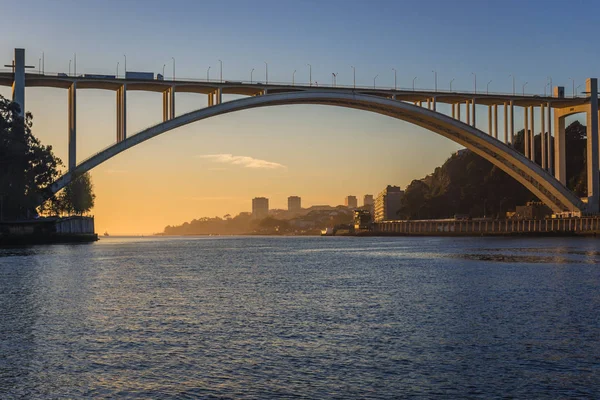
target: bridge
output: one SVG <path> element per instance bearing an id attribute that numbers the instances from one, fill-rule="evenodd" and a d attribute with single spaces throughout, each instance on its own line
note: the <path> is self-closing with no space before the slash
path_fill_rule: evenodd
<path id="1" fill-rule="evenodd" d="M 586 97 L 564 97 L 564 87 L 555 86 L 550 96 L 505 94 L 470 91 L 406 90 L 405 89 L 330 85 L 261 83 L 257 82 L 194 80 L 139 79 L 123 77 L 58 74 L 26 73 L 25 49 L 15 49 L 12 72 L 0 73 L 0 85 L 12 87 L 13 99 L 25 111 L 25 87 L 50 87 L 68 90 L 68 171 L 51 186 L 53 194 L 62 189 L 77 176 L 88 171 L 118 154 L 149 139 L 188 124 L 219 115 L 249 109 L 282 105 L 309 104 L 343 107 L 364 110 L 388 116 L 417 125 L 443 136 L 469 149 L 497 166 L 522 184 L 556 213 L 600 214 L 600 202 L 598 120 L 598 86 L 596 78 L 586 79 Z M 76 159 L 77 123 L 77 91 L 87 89 L 101 89 L 116 92 L 116 138 L 113 144 L 77 164 Z M 587 113 L 587 198 L 581 199 L 566 187 L 565 117 L 578 113 Z M 128 91 L 142 91 L 162 93 L 163 103 L 163 122 L 128 136 L 126 114 Z M 208 96 L 208 106 L 179 116 L 175 115 L 176 93 L 194 93 Z M 515 110 L 518 106 L 524 110 L 524 152 L 520 153 L 512 146 L 515 142 Z M 541 158 L 539 165 L 536 161 L 534 116 L 538 111 L 540 116 Z M 477 116 L 482 107 L 487 107 L 488 125 L 486 132 L 477 126 Z M 245 98 L 223 102 L 225 94 L 248 96 Z M 437 110 L 440 103 L 450 105 L 450 116 Z M 503 121 L 503 132 L 498 131 L 499 107 Z M 554 147 L 550 145 L 551 135 L 553 131 Z"/>

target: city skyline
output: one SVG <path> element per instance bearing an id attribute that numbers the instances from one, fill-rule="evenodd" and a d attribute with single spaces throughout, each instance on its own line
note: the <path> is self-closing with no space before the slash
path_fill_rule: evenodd
<path id="1" fill-rule="evenodd" d="M 519 16 L 509 12 L 510 6 L 465 2 L 466 14 L 443 2 L 433 2 L 434 6 L 382 3 L 377 7 L 358 3 L 346 10 L 341 1 L 294 8 L 268 1 L 252 8 L 242 2 L 229 2 L 222 6 L 207 3 L 201 7 L 192 2 L 175 2 L 169 11 L 180 23 L 161 25 L 158 2 L 108 2 L 101 6 L 71 2 L 61 9 L 41 1 L 28 1 L 30 26 L 16 40 L 6 37 L 0 40 L 0 51 L 4 64 L 11 62 L 14 47 L 27 48 L 27 64 L 38 66 L 43 52 L 46 71 L 67 72 L 77 64 L 77 73 L 114 73 L 118 70 L 151 71 L 172 76 L 172 64 L 176 61 L 175 77 L 204 78 L 209 66 L 211 79 L 219 78 L 221 64 L 225 79 L 249 79 L 254 67 L 254 80 L 265 80 L 268 63 L 269 81 L 310 81 L 332 84 L 332 72 L 338 85 L 352 85 L 354 72 L 358 85 L 395 86 L 410 88 L 416 75 L 416 87 L 448 89 L 452 80 L 454 88 L 472 89 L 474 72 L 479 87 L 502 92 L 512 92 L 512 76 L 516 76 L 517 91 L 527 83 L 526 91 L 543 94 L 549 77 L 569 93 L 589 76 L 595 76 L 595 54 L 589 63 L 558 62 L 553 51 L 584 51 L 584 47 L 548 30 L 543 40 L 553 47 L 538 46 L 540 38 L 527 36 L 533 24 L 541 27 L 563 24 L 573 12 L 563 10 L 558 3 L 549 2 L 545 21 L 535 19 L 536 7 L 530 4 L 519 5 Z M 181 128 L 166 137 L 156 139 L 91 171 L 97 197 L 94 211 L 98 230 L 116 233 L 154 233 L 166 225 L 204 215 L 222 215 L 226 212 L 247 210 L 247 199 L 257 192 L 269 194 L 275 208 L 285 208 L 285 193 L 293 191 L 292 185 L 308 188 L 303 200 L 308 204 L 331 204 L 349 193 L 376 193 L 391 181 L 405 187 L 414 179 L 425 177 L 461 146 L 410 124 L 363 112 L 315 106 L 294 106 L 243 112 Z M 78 159 L 85 158 L 114 141 L 115 119 L 114 93 L 79 91 L 78 96 Z M 27 108 L 34 116 L 34 133 L 66 162 L 66 94 L 57 89 L 27 88 Z M 128 130 L 132 134 L 160 120 L 160 96 L 137 93 L 129 95 Z M 177 115 L 206 105 L 206 99 L 179 93 Z M 115 24 L 113 29 L 99 37 L 91 27 L 112 22 L 111 5 L 119 6 L 124 24 Z M 229 15 L 241 25 L 228 30 L 218 23 L 219 18 L 209 18 L 198 28 L 193 15 Z M 348 28 L 348 21 L 359 21 L 361 17 L 381 20 L 378 30 L 358 32 Z M 4 10 L 8 30 L 16 30 L 21 5 L 7 4 Z M 426 17 L 432 28 L 428 35 L 414 35 L 415 16 Z M 572 27 L 574 36 L 592 33 L 584 23 Z M 502 55 L 510 49 L 513 59 L 533 60 L 516 64 Z M 466 23 L 479 32 L 476 39 L 463 28 Z M 58 23 L 65 12 L 70 16 L 71 24 Z M 2 87 L 0 94 L 10 98 L 10 88 Z M 332 21 L 325 16 L 333 11 L 340 17 Z M 515 27 L 514 32 L 504 33 L 507 23 Z M 516 115 L 516 126 L 522 126 L 522 116 Z M 210 38 L 198 33 L 214 31 Z M 477 123 L 487 126 L 485 115 Z M 252 14 L 252 25 L 243 17 Z M 446 23 L 449 17 L 456 23 L 450 26 Z M 510 45 L 518 40 L 523 48 Z"/>

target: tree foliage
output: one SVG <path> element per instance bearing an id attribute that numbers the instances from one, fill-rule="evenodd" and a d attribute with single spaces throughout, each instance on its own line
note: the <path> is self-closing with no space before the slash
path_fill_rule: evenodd
<path id="1" fill-rule="evenodd" d="M 59 168 L 63 162 L 53 154 L 52 146 L 44 146 L 32 133 L 33 117 L 29 112 L 23 117 L 19 115 L 20 111 L 20 105 L 0 96 L 0 193 L 4 219 L 12 219 L 27 218 L 33 216 L 41 198 L 48 198 L 50 186 L 60 174 Z"/>
<path id="2" fill-rule="evenodd" d="M 448 218 L 458 214 L 465 214 L 475 217 L 489 216 L 501 218 L 507 210 L 514 210 L 516 206 L 536 199 L 534 195 L 522 185 L 503 171 L 478 155 L 469 151 L 454 154 L 440 167 L 436 168 L 432 174 L 420 180 L 415 180 L 406 188 L 402 206 L 398 213 L 399 218 L 408 219 L 435 218 Z M 586 158 L 586 127 L 576 121 L 566 128 L 566 145 L 569 156 L 567 160 L 567 177 L 568 187 L 581 197 L 587 193 Z M 523 153 L 524 143 L 524 130 L 516 134 L 514 148 Z M 536 150 L 535 161 L 541 165 L 541 135 L 534 137 Z M 553 148 L 553 139 L 549 143 Z"/>

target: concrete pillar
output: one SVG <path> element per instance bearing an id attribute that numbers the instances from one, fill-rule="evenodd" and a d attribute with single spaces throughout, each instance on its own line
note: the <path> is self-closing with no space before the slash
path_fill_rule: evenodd
<path id="1" fill-rule="evenodd" d="M 554 116 L 554 151 L 555 155 L 554 160 L 554 173 L 555 177 L 561 184 L 566 185 L 566 163 L 565 128 L 565 121 L 564 117 L 559 117 L 555 111 Z"/>
<path id="2" fill-rule="evenodd" d="M 117 137 L 116 139 L 118 143 L 126 138 L 126 83 L 118 89 L 116 93 L 117 107 Z"/>
<path id="3" fill-rule="evenodd" d="M 76 165 L 76 97 L 76 82 L 73 82 L 68 90 L 68 172 L 74 172 Z"/>
<path id="4" fill-rule="evenodd" d="M 590 96 L 589 109 L 587 113 L 587 175 L 588 199 L 587 212 L 597 213 L 600 211 L 599 164 L 598 118 L 598 84 L 596 78 L 588 78 L 586 81 L 586 91 Z"/>
<path id="5" fill-rule="evenodd" d="M 459 101 L 456 105 L 456 119 L 460 121 L 461 119 L 461 104 Z"/>
<path id="6" fill-rule="evenodd" d="M 493 136 L 493 129 L 492 112 L 492 105 L 488 106 L 488 132 L 489 136 Z"/>
<path id="7" fill-rule="evenodd" d="M 547 104 L 547 168 L 552 174 L 554 156 L 553 158 L 551 141 L 552 123 L 551 103 L 549 101 Z"/>
<path id="8" fill-rule="evenodd" d="M 499 105 L 495 104 L 493 106 L 493 118 L 494 124 L 493 122 L 494 138 L 497 139 L 498 139 L 498 106 Z"/>
<path id="9" fill-rule="evenodd" d="M 541 135 L 540 133 L 541 139 L 541 165 L 544 170 L 547 170 L 546 138 L 545 129 L 545 105 L 542 103 L 540 106 L 540 121 Z"/>
<path id="10" fill-rule="evenodd" d="M 168 89 L 163 92 L 163 122 L 165 122 L 169 120 L 169 104 L 170 98 L 169 93 L 169 89 Z"/>
<path id="11" fill-rule="evenodd" d="M 455 106 L 457 106 L 453 103 L 451 104 L 452 112 L 451 110 L 452 114 L 452 118 L 455 119 L 456 119 Z"/>
<path id="12" fill-rule="evenodd" d="M 514 120 L 514 101 L 510 99 L 510 142 L 514 147 L 515 139 Z"/>
<path id="13" fill-rule="evenodd" d="M 170 114 L 170 119 L 174 119 L 175 117 L 175 86 L 172 86 L 170 89 L 170 110 L 169 108 Z"/>
<path id="14" fill-rule="evenodd" d="M 535 138 L 534 117 L 534 106 L 530 106 L 529 108 L 530 116 L 530 132 L 529 136 L 530 144 L 530 160 L 535 162 Z"/>
<path id="15" fill-rule="evenodd" d="M 472 100 L 472 126 L 475 127 L 476 127 L 476 101 L 474 97 Z"/>
<path id="16" fill-rule="evenodd" d="M 529 130 L 528 113 L 528 109 L 529 108 L 525 107 L 523 108 L 524 112 L 524 133 L 523 137 L 524 147 L 524 154 L 526 158 L 530 158 L 530 149 L 529 144 L 530 146 L 529 135 Z"/>
<path id="17" fill-rule="evenodd" d="M 466 116 L 466 121 L 465 121 L 467 125 L 471 125 L 470 110 L 470 102 L 468 99 L 465 104 L 466 112 L 465 110 Z"/>
<path id="18" fill-rule="evenodd" d="M 506 144 L 510 143 L 510 141 L 508 135 L 508 107 L 506 101 L 504 104 L 504 143 Z"/>
<path id="19" fill-rule="evenodd" d="M 432 109 L 433 111 L 437 111 L 437 99 L 438 98 L 434 97 L 432 99 Z"/>
<path id="20" fill-rule="evenodd" d="M 218 88 L 216 91 L 216 104 L 221 104 L 222 102 L 222 88 Z"/>
<path id="21" fill-rule="evenodd" d="M 431 109 L 431 99 L 429 98 L 427 98 L 427 108 L 430 109 Z"/>
<path id="22" fill-rule="evenodd" d="M 25 49 L 14 48 L 14 79 L 12 87 L 12 101 L 19 104 L 20 108 L 20 112 L 19 115 L 24 116 L 25 114 Z"/>

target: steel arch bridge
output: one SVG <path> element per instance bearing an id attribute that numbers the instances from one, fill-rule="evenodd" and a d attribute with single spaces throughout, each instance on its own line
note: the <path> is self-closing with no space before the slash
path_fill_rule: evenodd
<path id="1" fill-rule="evenodd" d="M 336 106 L 369 111 L 388 116 L 414 124 L 439 134 L 462 145 L 496 165 L 521 183 L 555 211 L 580 211 L 584 208 L 582 201 L 546 171 L 509 146 L 473 127 L 437 112 L 403 102 L 369 95 L 348 93 L 302 91 L 296 92 L 265 95 L 230 101 L 187 113 L 156 125 L 118 142 L 78 164 L 75 169 L 65 174 L 52 185 L 52 194 L 67 186 L 73 177 L 86 172 L 122 152 L 147 140 L 185 125 L 212 117 L 243 110 L 263 107 L 299 104 L 310 104 Z"/>

